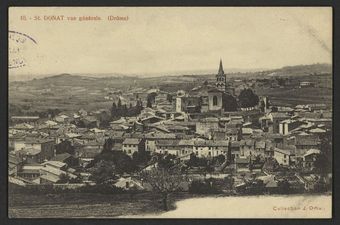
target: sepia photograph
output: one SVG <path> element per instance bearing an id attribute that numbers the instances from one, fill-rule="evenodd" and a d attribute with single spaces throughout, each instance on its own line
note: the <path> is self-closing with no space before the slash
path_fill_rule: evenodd
<path id="1" fill-rule="evenodd" d="M 48 7 L 8 7 L 8 218 L 15 218 L 227 218 L 263 218 L 332 218 L 333 110 L 333 23 L 333 7 Z"/>

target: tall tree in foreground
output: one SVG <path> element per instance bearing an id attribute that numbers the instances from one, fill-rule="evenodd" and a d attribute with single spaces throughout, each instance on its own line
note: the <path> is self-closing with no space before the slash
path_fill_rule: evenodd
<path id="1" fill-rule="evenodd" d="M 161 168 L 157 167 L 159 168 L 153 168 L 149 171 L 145 171 L 141 173 L 141 178 L 145 181 L 143 182 L 149 183 L 152 187 L 153 191 L 154 191 L 162 195 L 163 208 L 166 212 L 168 209 L 168 200 L 169 194 L 178 190 L 179 190 L 179 187 L 182 182 L 186 181 L 186 176 L 182 175 L 179 169 L 169 169 Z"/>

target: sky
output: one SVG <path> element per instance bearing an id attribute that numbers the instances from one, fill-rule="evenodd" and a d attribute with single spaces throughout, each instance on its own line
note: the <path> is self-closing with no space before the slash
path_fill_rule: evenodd
<path id="1" fill-rule="evenodd" d="M 10 7 L 9 12 L 9 30 L 21 33 L 30 36 L 36 43 L 28 41 L 24 44 L 13 43 L 20 48 L 20 53 L 10 53 L 10 57 L 23 57 L 26 65 L 22 67 L 9 69 L 9 74 L 15 76 L 35 76 L 41 74 L 59 74 L 63 73 L 78 74 L 90 74 L 94 76 L 104 73 L 149 76 L 175 73 L 181 71 L 217 71 L 220 58 L 222 59 L 225 70 L 239 69 L 248 70 L 263 68 L 272 69 L 290 65 L 321 63 L 332 63 L 332 9 L 328 7 L 194 7 L 172 7 L 168 8 L 144 7 L 39 7 Z M 101 16 L 101 21 L 69 21 L 65 17 L 73 17 L 89 16 Z M 107 16 L 115 16 L 128 17 L 127 21 L 108 21 Z M 45 20 L 46 16 L 59 16 L 64 15 L 64 21 L 57 21 Z M 26 16 L 26 21 L 19 18 Z M 41 20 L 33 20 L 39 16 Z"/>

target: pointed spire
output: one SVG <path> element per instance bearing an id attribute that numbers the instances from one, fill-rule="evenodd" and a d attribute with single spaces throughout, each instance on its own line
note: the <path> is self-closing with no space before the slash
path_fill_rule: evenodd
<path id="1" fill-rule="evenodd" d="M 220 59 L 219 69 L 218 74 L 220 75 L 224 75 L 224 72 L 222 63 L 222 59 Z"/>

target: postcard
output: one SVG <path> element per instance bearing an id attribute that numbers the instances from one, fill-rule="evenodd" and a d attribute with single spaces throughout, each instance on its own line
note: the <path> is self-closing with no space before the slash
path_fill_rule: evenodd
<path id="1" fill-rule="evenodd" d="M 9 7 L 8 53 L 9 91 L 8 136 L 8 218 L 332 218 L 332 79 L 332 7 Z"/>

